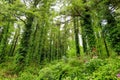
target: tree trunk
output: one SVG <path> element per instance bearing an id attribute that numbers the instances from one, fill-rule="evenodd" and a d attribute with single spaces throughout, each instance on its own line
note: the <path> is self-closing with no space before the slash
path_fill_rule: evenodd
<path id="1" fill-rule="evenodd" d="M 76 56 L 79 57 L 80 56 L 80 52 L 79 41 L 79 33 L 78 22 L 78 18 L 76 16 L 74 19 L 74 29 L 75 39 L 76 51 Z"/>

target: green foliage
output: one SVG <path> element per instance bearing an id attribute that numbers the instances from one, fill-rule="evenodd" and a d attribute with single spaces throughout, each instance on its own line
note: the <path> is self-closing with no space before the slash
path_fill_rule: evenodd
<path id="1" fill-rule="evenodd" d="M 100 59 L 91 59 L 90 61 L 85 64 L 85 68 L 87 68 L 85 70 L 86 72 L 91 74 L 93 72 L 101 66 L 105 65 L 106 63 L 106 62 Z"/>
<path id="2" fill-rule="evenodd" d="M 108 59 L 105 61 L 109 62 L 105 65 L 100 67 L 94 72 L 93 73 L 92 79 L 93 78 L 94 79 L 107 80 L 112 80 L 110 79 L 114 80 L 117 80 L 118 79 L 117 74 L 119 74 L 120 69 L 119 71 L 120 67 L 120 63 L 119 65 L 120 60 L 118 59 Z"/>
<path id="3" fill-rule="evenodd" d="M 70 58 L 69 57 L 68 62 L 59 61 L 55 61 L 51 63 L 41 66 L 43 67 L 38 67 L 40 66 L 33 63 L 31 65 L 24 67 L 24 70 L 20 71 L 19 74 L 12 73 L 11 69 L 14 64 L 12 63 L 5 63 L 0 65 L 0 79 L 17 80 L 90 80 L 88 79 L 97 80 L 116 80 L 120 79 L 116 76 L 119 74 L 120 74 L 120 57 L 116 57 L 115 59 L 111 58 L 105 59 L 103 60 L 98 58 L 87 60 L 86 62 L 82 61 L 85 59 L 83 57 L 82 59 Z M 12 58 L 9 59 L 12 60 Z"/>
<path id="4" fill-rule="evenodd" d="M 120 75 L 120 61 L 119 56 L 116 58 L 115 51 L 120 55 L 120 23 L 119 1 L 117 0 L 0 0 L 0 45 L 0 80 L 58 80 L 115 80 L 120 79 L 115 75 Z M 107 53 L 105 52 L 110 52 L 110 58 L 106 58 Z M 60 7 L 59 11 L 55 11 L 56 7 Z M 80 46 L 79 42 L 83 43 L 83 46 Z M 99 57 L 94 58 L 94 55 L 96 55 Z M 104 21 L 104 20 L 106 20 L 106 25 Z M 81 42 L 81 38 L 82 36 L 82 40 Z M 104 58 L 106 59 L 99 59 Z M 80 52 L 80 57 L 79 55 Z"/>
<path id="5" fill-rule="evenodd" d="M 37 80 L 37 75 L 35 75 L 29 72 L 22 72 L 19 77 L 20 78 L 15 79 L 18 80 Z"/>
<path id="6" fill-rule="evenodd" d="M 120 30 L 119 32 L 120 28 L 120 23 L 119 25 L 118 23 L 117 28 L 113 29 L 110 34 L 111 35 L 110 38 L 111 40 L 110 41 L 111 45 L 115 52 L 116 51 L 119 55 L 120 51 Z"/>
<path id="7" fill-rule="evenodd" d="M 77 59 L 71 60 L 68 61 L 70 62 L 66 64 L 62 62 L 58 63 L 54 65 L 50 65 L 47 67 L 40 70 L 39 75 L 40 73 L 39 78 L 44 80 L 48 79 L 47 80 L 53 79 L 52 80 L 62 79 L 60 80 L 68 80 L 66 79 L 73 80 L 77 80 L 75 79 L 82 80 L 80 79 L 85 80 L 91 79 L 96 80 L 96 79 L 98 80 L 98 79 L 102 80 L 107 79 L 111 79 L 115 80 L 119 78 L 116 77 L 117 73 L 118 75 L 120 70 L 118 69 L 120 68 L 119 61 L 120 63 L 119 59 L 110 59 L 112 58 L 104 60 L 98 59 L 92 59 L 89 61 L 85 63 L 84 63 Z"/>
<path id="8" fill-rule="evenodd" d="M 69 54 L 66 54 L 70 57 L 74 57 L 75 55 L 75 49 L 73 48 L 70 49 L 66 52 Z"/>

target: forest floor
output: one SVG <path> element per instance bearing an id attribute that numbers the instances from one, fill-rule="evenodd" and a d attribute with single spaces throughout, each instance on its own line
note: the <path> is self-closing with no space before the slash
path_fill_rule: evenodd
<path id="1" fill-rule="evenodd" d="M 33 63 L 29 66 L 25 66 L 24 69 L 19 72 L 19 74 L 12 73 L 13 69 L 14 65 L 15 66 L 14 62 L 12 62 L 12 58 L 11 58 L 7 61 L 1 64 L 0 65 L 0 80 L 120 80 L 120 57 L 112 58 L 102 59 L 95 57 L 91 59 L 87 57 L 83 57 L 85 58 L 79 58 L 81 59 L 75 58 L 64 58 L 58 61 L 54 61 L 50 63 L 46 63 L 46 65 L 42 65 L 42 68 L 39 64 L 39 66 Z"/>

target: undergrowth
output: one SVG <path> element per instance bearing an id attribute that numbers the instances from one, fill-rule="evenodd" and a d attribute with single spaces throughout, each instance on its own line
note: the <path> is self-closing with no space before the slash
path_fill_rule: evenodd
<path id="1" fill-rule="evenodd" d="M 97 58 L 91 59 L 82 58 L 82 59 L 75 58 L 71 58 L 67 59 L 69 61 L 66 61 L 63 59 L 59 61 L 55 61 L 51 63 L 45 64 L 47 65 L 42 65 L 42 68 L 39 64 L 39 66 L 33 63 L 30 64 L 32 65 L 26 66 L 25 65 L 24 70 L 21 71 L 17 74 L 13 73 L 13 68 L 15 65 L 12 61 L 11 57 L 9 63 L 8 61 L 1 64 L 0 65 L 0 80 L 119 80 L 120 70 L 120 59 L 118 58 L 113 58 L 101 59 Z"/>

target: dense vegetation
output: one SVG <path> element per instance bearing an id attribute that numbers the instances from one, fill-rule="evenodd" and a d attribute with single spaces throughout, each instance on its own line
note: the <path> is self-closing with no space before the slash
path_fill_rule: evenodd
<path id="1" fill-rule="evenodd" d="M 118 80 L 120 77 L 120 37 L 120 0 L 0 0 L 0 7 L 1 5 L 0 12 L 0 80 Z"/>

